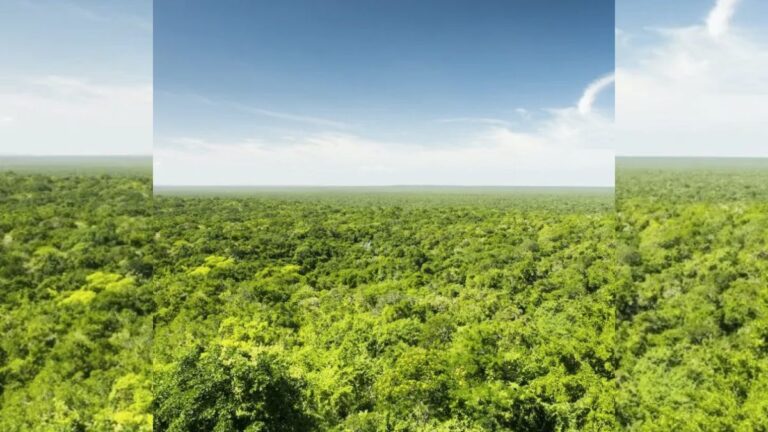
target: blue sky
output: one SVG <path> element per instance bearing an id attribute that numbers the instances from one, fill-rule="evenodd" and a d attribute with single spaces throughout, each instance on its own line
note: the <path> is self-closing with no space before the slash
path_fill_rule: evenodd
<path id="1" fill-rule="evenodd" d="M 646 28 L 669 28 L 687 26 L 703 21 L 716 2 L 712 0 L 678 0 L 674 1 L 664 0 L 616 0 L 616 26 L 626 31 L 639 32 Z M 737 21 L 741 26 L 757 28 L 765 26 L 768 9 L 768 2 L 760 0 L 740 0 Z"/>
<path id="2" fill-rule="evenodd" d="M 613 180 L 606 144 L 584 138 L 603 134 L 597 129 L 613 114 L 613 89 L 606 84 L 589 104 L 589 114 L 581 117 L 573 114 L 588 85 L 612 72 L 614 65 L 614 1 L 598 0 L 575 2 L 533 1 L 403 1 L 199 1 L 165 0 L 155 4 L 154 74 L 156 183 L 341 184 L 463 183 L 605 183 Z M 518 155 L 509 147 L 526 147 L 527 156 L 516 156 L 517 168 L 494 167 L 494 176 L 475 175 L 470 161 L 458 172 L 447 169 L 455 158 L 495 155 L 487 147 L 500 145 L 506 149 L 499 155 Z M 578 164 L 568 168 L 566 159 L 548 169 L 531 162 L 585 147 L 596 147 L 600 175 L 595 173 L 595 163 L 588 163 L 582 176 L 558 177 L 557 172 L 579 172 Z M 402 168 L 410 152 L 445 165 L 431 176 L 429 166 Z M 552 150 L 550 141 L 569 147 L 566 152 Z M 341 153 L 357 155 L 345 163 L 339 163 Z M 528 147 L 548 147 L 533 155 Z M 289 148 L 297 149 L 293 160 Z"/>
<path id="3" fill-rule="evenodd" d="M 93 154 L 150 154 L 152 149 L 152 0 L 3 0 L 0 4 L 0 51 L 4 57 L 0 65 L 0 154 L 72 155 Z"/>
<path id="4" fill-rule="evenodd" d="M 765 126 L 768 109 L 768 3 L 763 0 L 681 0 L 672 2 L 659 0 L 618 0 L 616 8 L 616 134 L 615 147 L 618 155 L 749 157 L 768 156 L 768 130 Z"/>

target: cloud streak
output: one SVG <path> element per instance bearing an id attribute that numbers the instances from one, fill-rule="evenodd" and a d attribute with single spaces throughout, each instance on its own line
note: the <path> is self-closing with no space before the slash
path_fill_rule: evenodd
<path id="1" fill-rule="evenodd" d="M 578 102 L 577 108 L 580 113 L 584 115 L 591 113 L 594 104 L 598 95 L 607 88 L 614 84 L 615 78 L 614 73 L 600 78 L 590 83 L 584 91 L 582 96 Z"/>
<path id="2" fill-rule="evenodd" d="M 264 109 L 236 103 L 226 103 L 230 106 L 244 112 L 260 116 L 270 117 L 275 119 L 284 120 L 317 126 L 334 128 L 339 129 L 347 129 L 352 126 L 344 122 L 343 122 L 317 117 L 301 115 Z"/>
<path id="3" fill-rule="evenodd" d="M 59 0 L 52 2 L 40 2 L 25 0 L 17 0 L 18 4 L 30 10 L 36 14 L 43 14 L 55 9 L 54 13 L 71 15 L 80 21 L 108 25 L 121 24 L 136 28 L 143 31 L 152 32 L 153 28 L 153 24 L 152 19 L 147 17 L 133 14 L 116 12 L 109 9 L 108 5 L 100 9 L 85 6 L 82 1 Z"/>
<path id="4" fill-rule="evenodd" d="M 498 126 L 508 127 L 510 124 L 509 122 L 504 120 L 492 118 L 466 117 L 461 117 L 457 118 L 448 118 L 435 120 L 439 123 L 461 123 L 478 124 Z"/>
<path id="5" fill-rule="evenodd" d="M 160 94 L 180 99 L 186 99 L 196 103 L 201 103 L 209 106 L 256 116 L 263 117 L 324 128 L 341 129 L 350 129 L 354 126 L 345 122 L 316 116 L 312 116 L 269 109 L 231 101 L 214 99 L 194 93 L 181 93 L 163 92 Z"/>

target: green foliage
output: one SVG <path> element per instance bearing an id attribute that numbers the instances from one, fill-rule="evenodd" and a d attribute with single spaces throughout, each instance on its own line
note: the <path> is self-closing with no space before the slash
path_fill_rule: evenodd
<path id="1" fill-rule="evenodd" d="M 352 431 L 609 430 L 616 427 L 613 415 L 613 319 L 612 292 L 617 280 L 612 267 L 614 228 L 609 195 L 599 201 L 591 197 L 564 194 L 539 198 L 505 192 L 475 196 L 373 195 L 357 201 L 358 195 L 335 192 L 324 195 L 274 194 L 222 197 L 156 197 L 157 263 L 154 281 L 158 311 L 155 326 L 156 430 L 315 430 Z"/>
<path id="2" fill-rule="evenodd" d="M 619 167 L 617 179 L 619 256 L 620 273 L 626 279 L 617 295 L 618 326 L 617 415 L 624 429 L 642 431 L 768 431 L 768 268 L 768 165 L 755 160 L 738 160 L 719 165 L 707 160 L 694 165 L 671 165 L 662 167 L 629 161 Z"/>
<path id="3" fill-rule="evenodd" d="M 7 431 L 380 431 L 768 431 L 768 168 L 754 161 L 689 166 L 620 160 L 615 213 L 610 196 L 595 191 L 451 190 L 259 190 L 159 196 L 152 202 L 149 178 L 125 172 L 117 176 L 0 172 L 0 385 L 0 430 Z"/>
<path id="4" fill-rule="evenodd" d="M 152 380 L 149 355 L 154 304 L 148 281 L 152 274 L 150 179 L 142 176 L 84 176 L 2 173 L 0 177 L 0 295 L 0 390 L 0 431 L 151 431 Z"/>
<path id="5" fill-rule="evenodd" d="M 304 431 L 313 429 L 313 420 L 303 412 L 301 393 L 303 384 L 299 378 L 291 376 L 279 349 L 254 347 L 246 351 L 234 348 L 224 349 L 215 346 L 205 352 L 197 346 L 181 357 L 178 363 L 166 367 L 164 373 L 160 373 L 155 387 L 158 403 L 156 409 L 157 421 L 154 426 L 159 430 L 180 431 L 230 431 L 235 430 L 256 431 Z"/>

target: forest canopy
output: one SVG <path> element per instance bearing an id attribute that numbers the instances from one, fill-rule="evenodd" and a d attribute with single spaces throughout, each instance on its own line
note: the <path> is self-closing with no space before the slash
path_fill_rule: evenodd
<path id="1" fill-rule="evenodd" d="M 0 324 L 0 430 L 239 431 L 572 431 L 765 430 L 768 426 L 768 362 L 768 165 L 759 161 L 718 161 L 618 160 L 616 199 L 610 190 L 395 189 L 317 190 L 254 189 L 160 190 L 153 200 L 150 177 L 138 170 L 21 170 L 0 172 Z"/>

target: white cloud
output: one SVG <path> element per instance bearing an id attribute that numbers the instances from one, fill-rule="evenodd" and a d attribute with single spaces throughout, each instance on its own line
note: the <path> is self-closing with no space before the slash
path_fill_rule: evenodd
<path id="1" fill-rule="evenodd" d="M 717 0 L 716 4 L 708 15 L 706 22 L 707 29 L 710 35 L 714 37 L 718 37 L 727 33 L 729 29 L 731 19 L 735 13 L 739 0 Z"/>
<path id="2" fill-rule="evenodd" d="M 352 135 L 327 133 L 308 136 L 302 143 L 284 146 L 266 145 L 251 141 L 232 144 L 207 143 L 189 148 L 163 146 L 155 149 L 155 183 L 160 185 L 187 184 L 229 185 L 236 184 L 277 185 L 489 185 L 592 185 L 611 186 L 613 179 L 613 151 L 603 149 L 555 148 L 524 134 L 515 134 L 507 129 L 496 128 L 487 132 L 477 143 L 463 147 L 432 147 L 378 142 Z"/>
<path id="3" fill-rule="evenodd" d="M 550 111 L 547 119 L 531 125 L 527 133 L 513 130 L 506 121 L 486 118 L 443 118 L 442 122 L 466 122 L 476 125 L 476 135 L 465 145 L 423 145 L 399 142 L 384 142 L 354 134 L 337 132 L 299 133 L 280 141 L 265 142 L 246 138 L 235 142 L 218 142 L 186 137 L 160 139 L 155 147 L 155 183 L 159 185 L 231 185 L 236 184 L 273 185 L 481 185 L 612 186 L 614 158 L 611 136 L 612 120 L 590 109 L 582 112 L 575 106 Z M 593 101 L 601 87 L 588 89 Z"/>
<path id="4" fill-rule="evenodd" d="M 719 0 L 703 24 L 657 32 L 658 40 L 651 45 L 626 45 L 619 52 L 619 63 L 616 73 L 616 97 L 617 153 L 621 155 L 700 156 L 768 156 L 768 129 L 764 126 L 768 115 L 768 46 L 730 23 L 738 2 Z"/>
<path id="5" fill-rule="evenodd" d="M 594 104 L 598 95 L 604 90 L 613 84 L 615 78 L 613 74 L 610 74 L 593 81 L 585 90 L 577 105 L 578 111 L 582 114 L 589 114 L 592 110 Z"/>
<path id="6" fill-rule="evenodd" d="M 13 121 L 0 129 L 0 154 L 44 155 L 49 154 L 149 154 L 152 150 L 152 87 L 150 83 L 120 84 L 97 83 L 81 78 L 56 76 L 7 78 L 0 82 L 0 112 L 6 112 Z"/>

